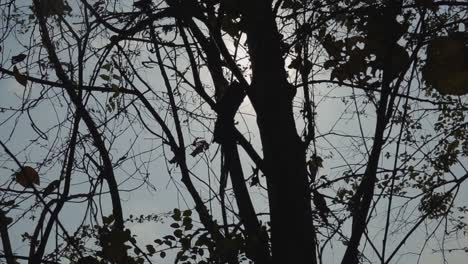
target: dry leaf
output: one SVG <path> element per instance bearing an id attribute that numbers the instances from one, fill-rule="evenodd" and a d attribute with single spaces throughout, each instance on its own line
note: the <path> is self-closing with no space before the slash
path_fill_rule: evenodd
<path id="1" fill-rule="evenodd" d="M 16 66 L 14 66 L 13 69 L 13 74 L 16 80 L 19 83 L 24 86 L 28 85 L 27 84 L 27 80 L 26 76 L 22 75 L 18 70 Z"/>
<path id="2" fill-rule="evenodd" d="M 195 146 L 195 149 L 189 154 L 193 157 L 194 157 L 203 152 L 209 148 L 209 143 L 208 143 L 204 140 L 199 140 L 201 141 L 193 142 L 195 143 L 191 144 Z"/>
<path id="3" fill-rule="evenodd" d="M 11 59 L 12 64 L 15 64 L 20 62 L 24 60 L 27 56 L 28 55 L 22 54 L 18 54 L 20 55 L 13 56 Z"/>
<path id="4" fill-rule="evenodd" d="M 29 166 L 24 166 L 21 171 L 17 172 L 16 175 L 16 181 L 22 186 L 26 188 L 32 188 L 33 184 L 39 185 L 40 183 L 38 174 L 35 169 Z"/>

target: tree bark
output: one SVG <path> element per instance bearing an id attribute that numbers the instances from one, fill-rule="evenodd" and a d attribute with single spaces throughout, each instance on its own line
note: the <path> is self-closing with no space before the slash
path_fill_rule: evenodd
<path id="1" fill-rule="evenodd" d="M 297 133 L 292 108 L 292 102 L 295 92 L 288 82 L 280 47 L 280 38 L 273 15 L 270 1 L 243 1 L 242 11 L 247 27 L 247 38 L 253 73 L 252 82 L 248 95 L 257 113 L 257 121 L 261 137 L 267 181 L 272 189 L 270 193 L 270 207 L 272 234 L 272 251 L 273 263 L 316 263 L 316 258 L 310 194 L 308 186 L 304 145 Z"/>
<path id="2" fill-rule="evenodd" d="M 0 232 L 1 240 L 3 245 L 3 249 L 6 261 L 7 264 L 15 264 L 16 262 L 13 256 L 11 245 L 11 242 L 9 237 L 8 228 L 8 224 L 6 218 L 6 216 L 3 210 L 0 210 Z"/>

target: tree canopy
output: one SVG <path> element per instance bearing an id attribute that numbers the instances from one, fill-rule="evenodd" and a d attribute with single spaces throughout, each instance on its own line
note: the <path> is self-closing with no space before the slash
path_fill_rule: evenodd
<path id="1" fill-rule="evenodd" d="M 415 263 L 435 254 L 441 262 L 455 263 L 467 257 L 468 206 L 468 124 L 464 115 L 468 109 L 468 3 L 461 0 L 155 0 L 122 1 L 114 0 L 1 0 L 0 49 L 0 155 L 1 159 L 0 204 L 1 262 L 12 263 L 230 263 L 278 264 L 283 263 Z"/>

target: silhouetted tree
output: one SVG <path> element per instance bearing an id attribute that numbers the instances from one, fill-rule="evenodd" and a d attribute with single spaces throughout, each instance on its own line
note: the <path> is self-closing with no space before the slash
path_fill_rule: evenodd
<path id="1" fill-rule="evenodd" d="M 103 1 L 1 0 L 1 83 L 13 85 L 8 79 L 14 79 L 23 89 L 1 92 L 10 101 L 1 108 L 2 171 L 13 175 L 1 181 L 0 228 L 5 262 L 23 261 L 34 263 L 152 263 L 157 256 L 182 263 L 239 263 L 250 260 L 254 263 L 336 263 L 394 263 L 410 237 L 428 243 L 440 232 L 447 235 L 440 242 L 440 251 L 468 249 L 445 243 L 467 230 L 463 217 L 467 209 L 457 197 L 468 177 L 468 127 L 465 116 L 468 87 L 468 4 L 462 1 L 412 0 L 275 0 L 177 0 Z M 138 217 L 126 213 L 121 193 L 136 193 L 143 185 L 152 188 L 165 169 L 181 196 L 190 196 L 188 208 L 177 208 L 170 214 L 173 232 L 143 247 L 128 227 L 133 222 L 159 221 L 163 216 L 150 214 Z M 61 212 L 77 203 L 82 205 L 80 224 L 74 227 L 65 224 Z M 34 223 L 33 234 L 23 233 L 23 241 L 10 241 L 16 224 Z M 17 253 L 18 243 L 27 243 L 28 252 Z M 425 236 L 415 235 L 425 223 L 429 230 Z"/>

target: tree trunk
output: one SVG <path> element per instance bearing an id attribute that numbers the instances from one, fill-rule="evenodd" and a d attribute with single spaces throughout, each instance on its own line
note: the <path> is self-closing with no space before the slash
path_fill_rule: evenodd
<path id="1" fill-rule="evenodd" d="M 272 234 L 272 249 L 273 263 L 316 263 L 314 233 L 312 217 L 310 193 L 308 187 L 304 145 L 297 133 L 292 108 L 292 102 L 295 92 L 288 82 L 280 47 L 280 38 L 272 12 L 270 1 L 259 1 L 244 1 L 242 11 L 246 20 L 247 30 L 247 38 L 253 73 L 252 82 L 248 95 L 257 113 L 257 122 L 259 127 L 262 143 L 266 176 L 272 190 L 269 192 Z"/>

